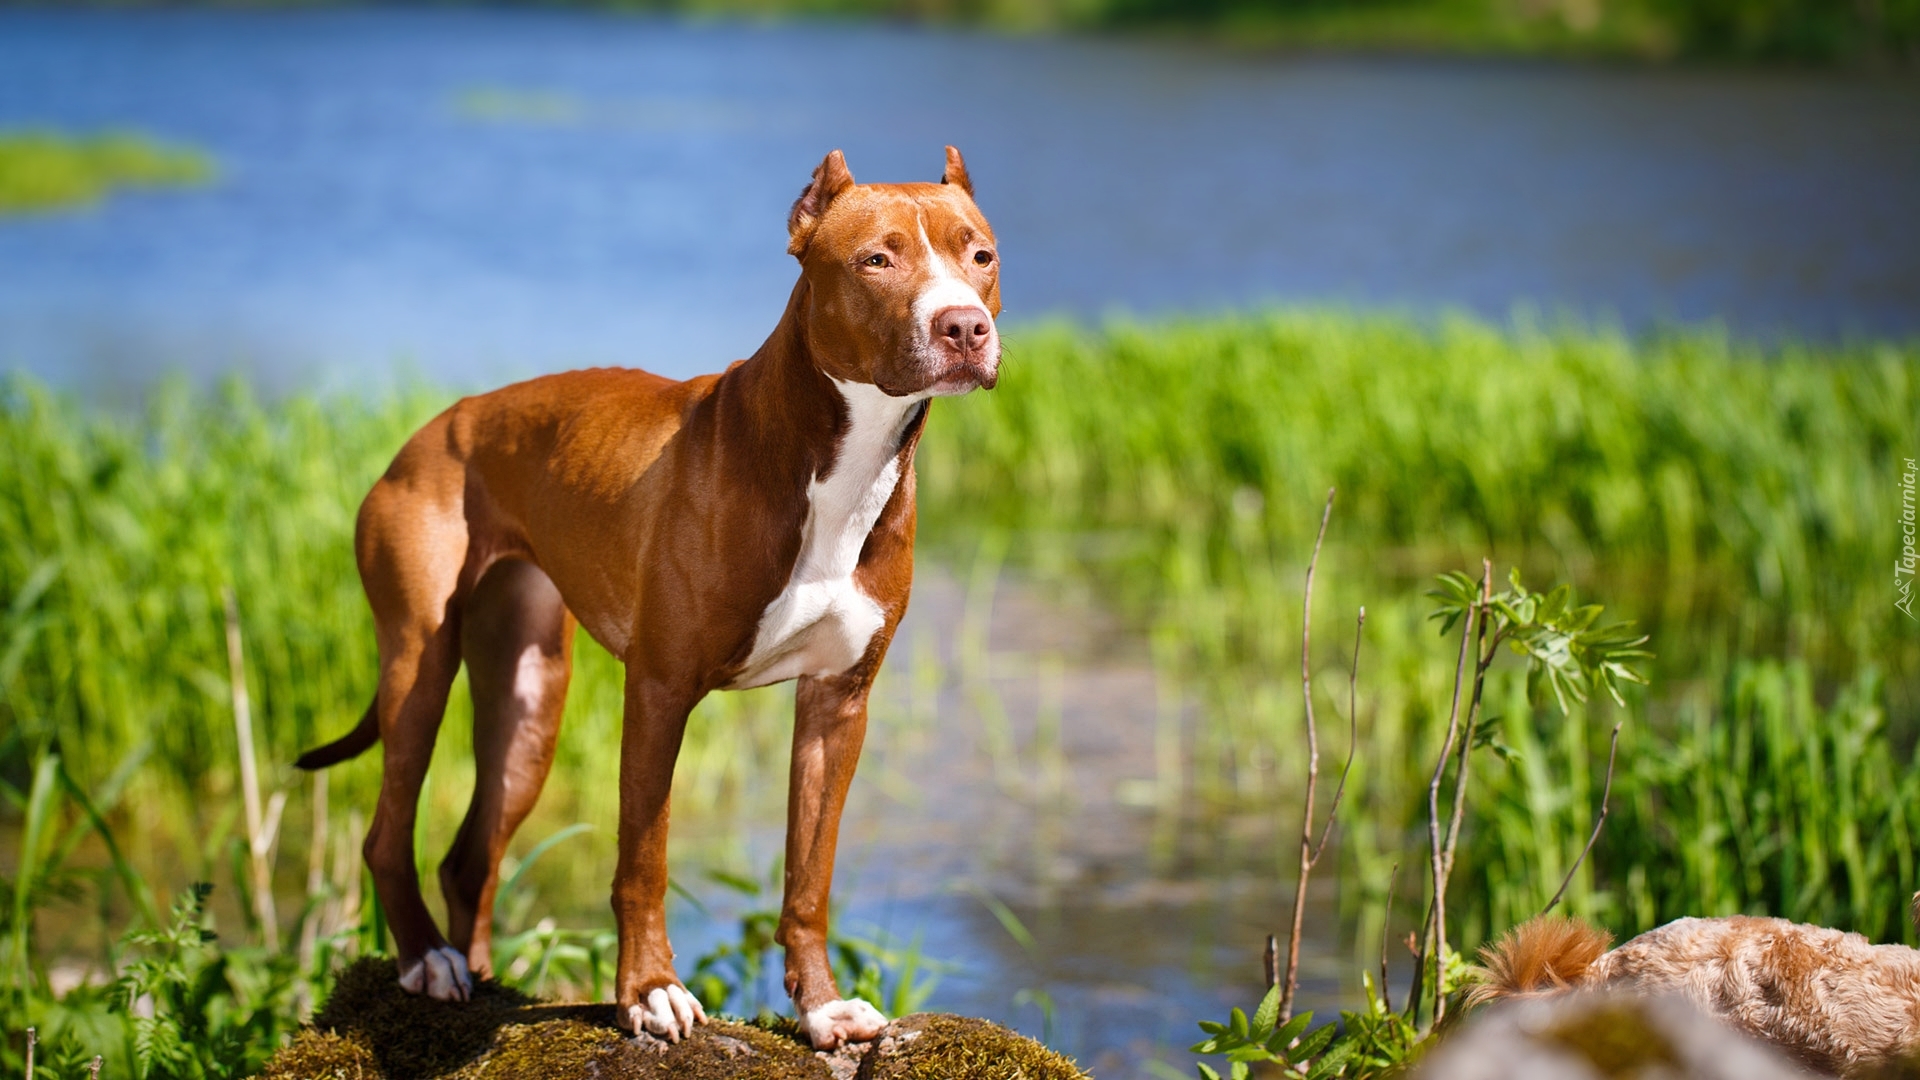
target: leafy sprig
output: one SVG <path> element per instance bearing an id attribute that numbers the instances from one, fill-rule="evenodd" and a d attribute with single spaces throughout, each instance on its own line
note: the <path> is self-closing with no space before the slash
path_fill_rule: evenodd
<path id="1" fill-rule="evenodd" d="M 1193 1053 L 1224 1054 L 1228 1058 L 1230 1080 L 1247 1080 L 1252 1063 L 1275 1063 L 1311 1080 L 1324 1080 L 1336 1076 L 1357 1047 L 1353 1040 L 1340 1038 L 1339 1025 L 1328 1024 L 1310 1032 L 1312 1012 L 1301 1012 L 1283 1024 L 1278 1023 L 1281 989 L 1278 985 L 1271 988 L 1250 1019 L 1238 1006 L 1232 1009 L 1227 1022 L 1199 1021 L 1199 1025 L 1210 1037 L 1190 1048 Z M 1206 1063 L 1196 1063 L 1201 1076 L 1208 1080 L 1221 1080 L 1220 1074 Z"/>
<path id="2" fill-rule="evenodd" d="M 1595 689 L 1602 690 L 1618 704 L 1624 705 L 1620 683 L 1646 684 L 1647 678 L 1632 665 L 1653 655 L 1640 647 L 1649 639 L 1630 621 L 1599 624 L 1603 605 L 1577 603 L 1571 586 L 1563 584 L 1545 593 L 1528 591 L 1516 568 L 1509 572 L 1509 588 L 1488 597 L 1484 604 L 1488 661 L 1501 643 L 1527 659 L 1529 697 L 1541 701 L 1543 687 L 1550 690 L 1562 713 L 1568 713 L 1572 703 L 1585 703 Z M 1475 606 L 1482 605 L 1481 582 L 1458 571 L 1439 575 L 1437 587 L 1426 594 L 1440 602 L 1429 618 L 1440 621 L 1442 637 L 1453 629 Z"/>

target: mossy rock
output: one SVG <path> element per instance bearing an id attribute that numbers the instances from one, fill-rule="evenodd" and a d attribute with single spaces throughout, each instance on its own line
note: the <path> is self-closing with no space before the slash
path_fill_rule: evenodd
<path id="1" fill-rule="evenodd" d="M 342 973 L 329 1000 L 300 1035 L 268 1063 L 261 1080 L 556 1080 L 589 1077 L 605 1080 L 1083 1080 L 1087 1078 L 1072 1061 L 1019 1034 L 986 1021 L 944 1014 L 917 1014 L 894 1021 L 877 1041 L 826 1054 L 813 1052 L 791 1021 L 743 1023 L 717 1018 L 678 1044 L 630 1036 L 617 1027 L 614 1006 L 544 1004 L 490 981 L 477 984 L 471 1002 L 440 1003 L 400 990 L 392 960 L 358 960 Z"/>

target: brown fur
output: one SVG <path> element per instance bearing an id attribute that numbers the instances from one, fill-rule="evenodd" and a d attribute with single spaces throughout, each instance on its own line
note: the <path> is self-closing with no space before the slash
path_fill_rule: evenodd
<path id="1" fill-rule="evenodd" d="M 1515 928 L 1504 937 L 1480 950 L 1482 979 L 1468 992 L 1468 1005 L 1476 1005 L 1502 998 L 1563 990 L 1583 983 L 1592 964 L 1608 951 L 1613 939 L 1610 933 L 1573 918 L 1542 915 Z"/>
<path id="2" fill-rule="evenodd" d="M 1681 918 L 1601 954 L 1609 937 L 1602 931 L 1568 919 L 1539 917 L 1513 929 L 1500 940 L 1482 949 L 1482 981 L 1469 995 L 1476 1003 L 1573 989 L 1605 987 L 1645 994 L 1679 993 L 1720 1020 L 1783 1051 L 1809 1067 L 1846 1076 L 1865 1075 L 1920 1051 L 1920 951 L 1900 945 L 1873 945 L 1860 935 L 1772 918 L 1735 916 L 1720 918 Z"/>
<path id="3" fill-rule="evenodd" d="M 451 943 L 477 973 L 489 970 L 492 907 L 502 853 L 545 783 L 561 718 L 576 622 L 626 665 L 617 866 L 612 899 L 619 935 L 616 992 L 623 1015 L 655 991 L 679 986 L 664 919 L 669 787 L 689 712 L 708 692 L 732 685 L 752 656 L 762 615 L 794 574 L 814 482 L 832 476 L 853 417 L 834 381 L 863 384 L 895 399 L 993 386 L 999 357 L 989 318 L 967 318 L 943 341 L 941 316 L 979 310 L 949 306 L 916 338 L 915 299 L 948 263 L 994 316 L 999 314 L 998 260 L 959 153 L 949 146 L 943 183 L 857 185 L 837 149 L 822 162 L 790 213 L 790 248 L 802 269 L 780 320 L 759 351 L 721 373 L 678 382 L 641 371 L 606 369 L 550 375 L 457 402 L 410 438 L 362 504 L 354 544 L 380 647 L 380 682 L 366 720 L 345 738 L 301 758 L 308 768 L 334 763 L 381 741 L 386 759 L 382 788 L 364 851 L 406 972 Z M 880 610 L 881 624 L 851 668 L 799 678 L 790 782 L 785 890 L 777 938 L 786 947 L 787 987 L 802 1011 L 839 999 L 826 955 L 828 901 L 839 819 L 864 735 L 868 692 L 909 598 L 915 525 L 913 460 L 927 405 L 923 402 L 898 433 L 898 479 L 861 547 L 851 581 Z M 474 698 L 476 785 L 470 809 L 440 870 L 450 932 L 444 938 L 421 898 L 412 843 L 418 797 L 452 680 L 464 663 Z"/>

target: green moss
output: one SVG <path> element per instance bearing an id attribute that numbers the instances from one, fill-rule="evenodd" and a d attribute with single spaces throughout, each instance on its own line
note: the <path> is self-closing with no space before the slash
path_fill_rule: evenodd
<path id="1" fill-rule="evenodd" d="M 829 1056 L 812 1052 L 791 1020 L 742 1023 L 717 1018 L 677 1045 L 631 1037 L 617 1027 L 614 1006 L 542 1004 L 489 980 L 478 984 L 469 1003 L 441 1003 L 401 991 L 391 959 L 362 959 L 346 969 L 310 1027 L 270 1062 L 261 1080 L 534 1080 L 591 1076 L 620 1080 L 840 1080 L 852 1075 L 868 1080 L 1081 1080 L 1085 1077 L 1069 1060 L 1016 1033 L 984 1021 L 940 1014 L 917 1014 L 896 1022 L 879 1042 Z"/>
<path id="2" fill-rule="evenodd" d="M 897 1020 L 862 1062 L 856 1080 L 1086 1080 L 1087 1076 L 1073 1061 L 1037 1042 L 988 1021 L 945 1014 L 916 1014 Z"/>

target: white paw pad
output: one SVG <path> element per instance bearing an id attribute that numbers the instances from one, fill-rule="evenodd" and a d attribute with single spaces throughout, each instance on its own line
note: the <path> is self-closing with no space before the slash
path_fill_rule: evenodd
<path id="1" fill-rule="evenodd" d="M 435 1000 L 448 1001 L 466 1001 L 471 997 L 472 985 L 466 959 L 462 953 L 448 946 L 441 946 L 428 951 L 426 955 L 403 970 L 399 977 L 399 982 L 403 989 L 416 994 L 424 993 Z"/>
<path id="2" fill-rule="evenodd" d="M 628 1008 L 628 1026 L 636 1035 L 644 1032 L 674 1042 L 691 1035 L 696 1023 L 705 1023 L 708 1019 L 699 1001 L 682 985 L 672 984 L 651 990 L 643 1002 Z"/>
<path id="3" fill-rule="evenodd" d="M 804 1022 L 815 1050 L 833 1050 L 846 1043 L 866 1042 L 876 1038 L 888 1023 L 887 1018 L 877 1009 L 866 1001 L 857 998 L 836 1000 L 806 1012 Z"/>

